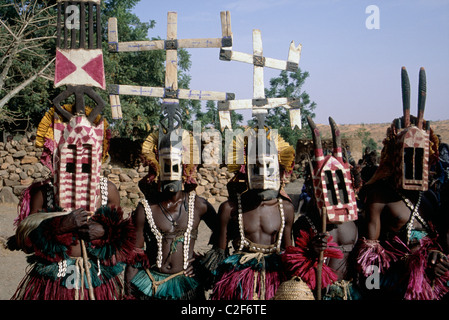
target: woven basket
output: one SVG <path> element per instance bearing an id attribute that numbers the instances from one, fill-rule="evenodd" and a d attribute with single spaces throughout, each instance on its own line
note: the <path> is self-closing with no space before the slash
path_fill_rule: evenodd
<path id="1" fill-rule="evenodd" d="M 307 284 L 298 277 L 293 277 L 293 278 L 280 284 L 280 285 L 274 297 L 274 300 L 315 300 L 314 296 L 311 290 Z"/>

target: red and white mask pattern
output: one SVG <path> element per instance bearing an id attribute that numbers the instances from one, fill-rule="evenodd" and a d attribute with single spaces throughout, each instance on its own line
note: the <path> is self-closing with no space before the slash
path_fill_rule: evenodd
<path id="1" fill-rule="evenodd" d="M 310 118 L 308 124 L 312 123 L 312 134 L 314 135 L 315 147 L 315 162 L 312 175 L 315 197 L 320 213 L 325 207 L 328 222 L 333 223 L 341 223 L 349 221 L 357 220 L 357 205 L 352 184 L 352 179 L 349 166 L 343 159 L 342 154 L 340 131 L 336 126 L 332 119 L 330 119 L 334 137 L 334 146 L 331 155 L 324 156 L 323 150 L 321 144 L 320 133 Z"/>
<path id="2" fill-rule="evenodd" d="M 102 122 L 96 126 L 91 124 L 85 116 L 74 116 L 69 123 L 55 123 L 54 132 L 55 143 L 54 162 L 55 169 L 54 184 L 57 190 L 56 197 L 60 207 L 68 211 L 83 208 L 88 211 L 95 212 L 97 201 L 100 196 L 100 175 L 103 143 L 104 125 Z"/>

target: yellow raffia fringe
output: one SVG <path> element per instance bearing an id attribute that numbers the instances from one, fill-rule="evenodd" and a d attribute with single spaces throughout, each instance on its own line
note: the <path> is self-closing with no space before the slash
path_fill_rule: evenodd
<path id="1" fill-rule="evenodd" d="M 47 138 L 51 140 L 54 140 L 53 124 L 62 122 L 60 118 L 58 117 L 55 118 L 55 108 L 54 106 L 49 109 L 41 120 L 38 126 L 37 130 L 36 139 L 35 143 L 36 147 L 44 147 L 45 139 Z M 107 129 L 109 125 L 106 119 L 103 119 L 104 127 L 103 150 L 102 161 L 103 163 L 108 159 L 109 155 L 107 151 L 109 148 L 109 141 L 106 137 Z M 73 105 L 69 104 L 66 104 L 61 107 L 69 112 L 72 112 Z M 93 109 L 86 105 L 85 110 L 87 117 Z M 93 124 L 98 125 L 102 115 L 98 115 Z"/>
<path id="2" fill-rule="evenodd" d="M 291 172 L 294 165 L 295 157 L 295 149 L 278 134 L 278 138 L 275 142 L 276 147 L 278 151 L 278 158 L 280 166 L 288 173 Z M 233 142 L 233 148 L 231 157 L 228 162 L 228 171 L 234 173 L 240 170 L 241 164 L 236 164 L 237 160 L 238 151 L 241 152 L 242 148 L 247 152 L 248 136 L 251 134 L 257 134 L 258 128 L 248 128 L 243 135 L 238 135 Z M 271 133 L 266 126 L 264 131 L 268 132 L 267 139 L 272 139 Z M 245 166 L 247 162 L 246 154 L 243 159 Z"/>
<path id="3" fill-rule="evenodd" d="M 160 168 L 158 160 L 158 137 L 159 135 L 157 131 L 148 135 L 144 142 L 143 142 L 141 151 L 143 156 L 148 163 L 150 167 L 152 167 L 156 177 L 158 177 L 160 172 Z"/>
<path id="4" fill-rule="evenodd" d="M 200 147 L 196 144 L 192 134 L 187 131 L 188 130 L 183 130 L 182 143 L 184 150 L 190 150 L 189 155 L 183 152 L 183 162 L 184 166 L 183 179 L 186 180 L 188 176 L 195 178 L 196 174 L 196 166 L 193 162 L 195 153 L 198 156 Z M 158 151 L 159 132 L 155 131 L 148 135 L 144 142 L 143 141 L 141 152 L 144 158 L 147 162 L 150 167 L 153 168 L 154 174 L 158 177 L 160 173 L 160 168 L 159 164 Z"/>

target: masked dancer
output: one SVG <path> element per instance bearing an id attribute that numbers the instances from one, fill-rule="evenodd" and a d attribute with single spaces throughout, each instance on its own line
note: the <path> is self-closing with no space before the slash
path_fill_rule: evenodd
<path id="1" fill-rule="evenodd" d="M 230 195 L 229 200 L 223 203 L 219 209 L 220 225 L 220 233 L 218 245 L 209 252 L 204 260 L 205 264 L 215 277 L 211 299 L 216 300 L 267 300 L 273 298 L 281 282 L 285 280 L 280 255 L 282 249 L 292 244 L 291 232 L 294 216 L 294 208 L 283 188 L 285 174 L 291 173 L 294 163 L 295 152 L 291 146 L 264 126 L 260 128 L 255 128 L 238 137 L 234 147 L 234 157 L 238 157 L 237 153 L 242 151 L 244 164 L 239 164 L 234 158 L 233 164 L 228 164 L 228 170 L 236 174 L 227 185 Z M 230 241 L 233 248 L 227 247 Z"/>
<path id="2" fill-rule="evenodd" d="M 364 277 L 375 278 L 376 273 L 380 277 L 379 290 L 366 290 L 366 296 L 371 298 L 388 299 L 427 300 L 440 299 L 448 290 L 447 282 L 449 278 L 447 253 L 442 248 L 441 241 L 447 242 L 447 238 L 441 239 L 434 221 L 437 221 L 438 203 L 435 195 L 429 188 L 429 168 L 438 158 L 438 140 L 427 122 L 423 118 L 426 95 L 426 84 L 425 71 L 421 67 L 419 76 L 418 117 L 410 116 L 410 85 L 406 69 L 402 67 L 402 77 L 403 117 L 394 120 L 387 132 L 378 171 L 367 184 L 366 217 L 366 223 L 361 227 L 362 236 L 359 247 L 358 264 Z"/>

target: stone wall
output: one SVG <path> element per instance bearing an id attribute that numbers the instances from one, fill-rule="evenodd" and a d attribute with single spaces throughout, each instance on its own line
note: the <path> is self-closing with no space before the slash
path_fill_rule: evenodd
<path id="1" fill-rule="evenodd" d="M 17 203 L 21 192 L 35 181 L 42 180 L 50 174 L 50 170 L 39 162 L 42 150 L 34 147 L 34 141 L 28 137 L 32 136 L 28 134 L 19 140 L 12 139 L 11 141 L 4 142 L 0 142 L 0 202 L 7 203 Z"/>
<path id="2" fill-rule="evenodd" d="M 33 183 L 47 178 L 50 174 L 50 170 L 41 164 L 40 159 L 43 149 L 34 147 L 34 141 L 32 133 L 28 133 L 22 137 L 18 137 L 6 142 L 0 142 L 0 203 L 18 203 L 22 191 Z M 102 174 L 115 184 L 119 191 L 121 198 L 121 203 L 123 207 L 135 207 L 139 201 L 143 196 L 138 186 L 138 181 L 148 173 L 148 168 L 139 165 L 135 168 L 125 168 L 112 162 L 103 165 Z M 220 168 L 219 166 L 209 165 L 198 168 L 198 182 L 197 193 L 206 199 L 212 204 L 218 204 L 227 200 L 228 193 L 225 185 L 231 176 L 228 172 L 226 167 Z"/>
<path id="3" fill-rule="evenodd" d="M 43 150 L 34 146 L 33 133 L 28 133 L 22 137 L 18 137 L 6 142 L 0 142 L 0 203 L 18 203 L 22 191 L 35 182 L 44 180 L 50 176 L 50 170 L 40 163 L 40 158 Z M 135 207 L 143 196 L 138 186 L 138 182 L 148 173 L 148 168 L 140 164 L 133 168 L 129 168 L 119 165 L 112 159 L 109 163 L 103 164 L 102 171 L 102 175 L 106 177 L 116 185 L 121 197 L 121 205 L 124 207 Z M 213 205 L 218 205 L 227 200 L 228 194 L 226 185 L 232 175 L 230 174 L 225 166 L 221 167 L 218 165 L 202 165 L 198 167 L 197 178 L 198 186 L 196 190 L 197 194 L 209 201 Z M 115 146 L 115 149 L 120 149 L 120 146 Z"/>

